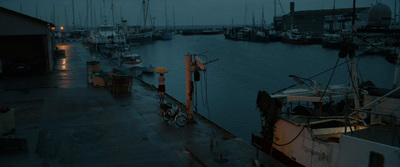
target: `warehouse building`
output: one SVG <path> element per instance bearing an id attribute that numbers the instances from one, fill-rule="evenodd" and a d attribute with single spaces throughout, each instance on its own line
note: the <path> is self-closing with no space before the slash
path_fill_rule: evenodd
<path id="1" fill-rule="evenodd" d="M 286 31 L 292 29 L 297 29 L 301 32 L 307 32 L 314 36 L 321 36 L 329 30 L 329 24 L 332 24 L 332 20 L 336 25 L 342 25 L 338 28 L 343 29 L 351 29 L 351 24 L 353 12 L 353 8 L 339 9 L 320 10 L 300 11 L 295 11 L 295 3 L 291 1 L 290 6 L 290 13 L 288 14 L 274 19 L 274 24 L 277 30 L 282 31 Z M 366 8 L 356 8 L 356 24 L 363 25 L 365 21 L 361 19 L 367 14 L 370 8 L 368 7 Z"/>
<path id="2" fill-rule="evenodd" d="M 0 24 L 1 22 L 0 31 L 0 60 L 3 70 L 3 75 L 7 74 L 24 73 L 44 73 L 53 71 L 54 60 L 55 54 L 54 55 L 55 48 L 54 33 L 55 25 L 51 23 L 26 15 L 4 8 L 0 7 Z"/>

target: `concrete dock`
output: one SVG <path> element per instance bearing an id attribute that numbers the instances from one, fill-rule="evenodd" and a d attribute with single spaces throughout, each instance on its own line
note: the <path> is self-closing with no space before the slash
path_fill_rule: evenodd
<path id="1" fill-rule="evenodd" d="M 5 76 L 0 79 L 0 107 L 9 107 L 15 109 L 15 133 L 1 138 L 18 138 L 27 139 L 27 151 L 10 153 L 6 152 L 0 153 L 0 167 L 6 167 L 67 166 L 76 167 L 83 166 L 87 167 L 144 166 L 235 166 L 243 167 L 257 165 L 254 160 L 258 150 L 249 143 L 235 136 L 199 115 L 194 115 L 195 123 L 180 127 L 174 124 L 165 122 L 158 114 L 160 110 L 159 94 L 155 88 L 144 83 L 137 79 L 133 80 L 134 85 L 131 94 L 120 96 L 114 96 L 108 87 L 94 87 L 88 84 L 86 61 L 100 61 L 102 71 L 109 72 L 115 67 L 115 63 L 98 54 L 91 54 L 85 47 L 78 43 L 58 45 L 59 49 L 65 50 L 65 56 L 57 59 L 55 69 L 52 73 L 14 76 Z M 258 151 L 258 160 L 263 166 L 284 166 L 260 151 Z M 167 97 L 166 101 L 173 104 L 177 103 L 171 97 Z"/>

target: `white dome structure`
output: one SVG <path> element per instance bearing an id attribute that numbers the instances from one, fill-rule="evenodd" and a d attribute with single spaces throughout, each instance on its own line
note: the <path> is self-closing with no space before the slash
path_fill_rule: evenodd
<path id="1" fill-rule="evenodd" d="M 368 14 L 368 27 L 382 27 L 387 28 L 390 26 L 391 22 L 391 15 L 392 15 L 390 7 L 381 3 L 378 3 L 370 8 Z"/>

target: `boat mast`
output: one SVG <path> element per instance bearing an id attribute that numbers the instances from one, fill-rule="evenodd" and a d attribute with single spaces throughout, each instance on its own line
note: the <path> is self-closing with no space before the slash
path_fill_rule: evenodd
<path id="1" fill-rule="evenodd" d="M 356 68 L 356 64 L 354 58 L 356 53 L 354 48 L 350 50 L 351 68 L 351 83 L 353 91 L 354 97 L 354 106 L 356 110 L 360 109 L 360 103 L 358 97 L 358 86 Z M 357 33 L 356 32 L 356 27 L 355 23 L 356 17 L 356 0 L 353 0 L 353 14 L 352 18 L 353 34 Z M 351 42 L 353 43 L 354 39 L 353 41 L 354 36 L 355 35 L 351 36 Z"/>
<path id="2" fill-rule="evenodd" d="M 103 0 L 103 14 L 102 12 L 101 16 L 104 17 L 104 25 L 108 24 L 107 23 L 107 21 L 105 9 L 105 0 Z"/>
<path id="3" fill-rule="evenodd" d="M 393 0 L 395 1 L 394 10 L 394 19 L 393 19 L 395 24 L 396 22 L 397 24 L 397 18 L 396 20 L 397 15 L 396 17 L 397 5 L 397 0 Z"/>
<path id="4" fill-rule="evenodd" d="M 335 15 L 334 17 L 335 13 L 335 0 L 334 0 L 333 5 L 332 16 L 331 20 L 332 18 L 331 22 L 329 32 L 331 35 L 334 31 L 334 27 L 333 29 L 334 25 L 333 27 L 334 23 L 334 19 Z"/>
<path id="5" fill-rule="evenodd" d="M 264 11 L 264 4 L 262 7 L 262 15 L 261 26 L 263 30 L 265 25 Z"/>
<path id="6" fill-rule="evenodd" d="M 147 19 L 145 18 L 147 18 L 146 7 L 146 0 L 144 0 L 142 1 L 143 7 L 143 25 L 144 29 L 145 29 L 147 25 L 146 24 Z"/>
<path id="7" fill-rule="evenodd" d="M 74 5 L 74 0 L 72 0 L 72 11 L 73 19 L 72 23 L 73 25 L 73 29 L 75 29 L 75 18 Z"/>
<path id="8" fill-rule="evenodd" d="M 255 24 L 254 15 L 254 11 L 252 14 L 252 18 L 253 28 L 255 28 Z"/>
<path id="9" fill-rule="evenodd" d="M 168 31 L 168 26 L 167 13 L 167 9 L 166 0 L 165 1 L 165 11 L 166 25 L 166 31 Z"/>
<path id="10" fill-rule="evenodd" d="M 112 10 L 113 24 L 113 30 L 114 32 L 116 28 L 115 27 L 115 19 L 114 6 L 114 0 L 112 0 Z"/>
<path id="11" fill-rule="evenodd" d="M 38 6 L 36 1 L 36 16 L 34 17 L 38 18 Z"/>
<path id="12" fill-rule="evenodd" d="M 65 28 L 68 27 L 68 17 L 66 7 L 64 6 L 65 17 L 66 25 L 65 23 Z"/>
<path id="13" fill-rule="evenodd" d="M 276 16 L 276 1 L 278 0 L 274 0 L 274 19 Z"/>
<path id="14" fill-rule="evenodd" d="M 244 27 L 248 26 L 247 25 L 247 3 L 245 6 L 245 10 L 244 23 Z"/>
<path id="15" fill-rule="evenodd" d="M 85 23 L 85 27 L 88 31 L 89 27 L 88 29 L 89 25 L 89 0 L 87 0 L 86 5 L 86 16 Z"/>
<path id="16" fill-rule="evenodd" d="M 173 6 L 173 32 L 176 32 L 175 17 L 175 6 Z"/>
<path id="17" fill-rule="evenodd" d="M 52 18 L 52 22 L 56 25 L 57 25 L 56 22 L 56 18 L 55 9 L 55 5 L 54 0 L 53 1 L 53 9 Z"/>
<path id="18" fill-rule="evenodd" d="M 93 5 L 92 0 L 90 0 L 90 8 L 91 22 L 91 29 L 93 26 Z"/>

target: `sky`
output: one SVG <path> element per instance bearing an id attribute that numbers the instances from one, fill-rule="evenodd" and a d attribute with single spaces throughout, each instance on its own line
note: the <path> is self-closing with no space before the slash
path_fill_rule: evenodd
<path id="1" fill-rule="evenodd" d="M 266 24 L 272 23 L 274 12 L 274 0 L 150 0 L 149 10 L 151 19 L 156 26 L 207 25 L 237 25 L 252 24 L 253 14 L 256 25 L 261 24 L 263 10 Z M 9 9 L 56 24 L 56 26 L 72 26 L 74 22 L 75 26 L 88 27 L 96 27 L 100 24 L 104 24 L 106 19 L 108 24 L 112 24 L 114 20 L 116 24 L 120 24 L 122 19 L 126 19 L 129 25 L 143 25 L 143 19 L 142 0 L 114 0 L 114 19 L 112 16 L 112 0 L 0 0 L 0 6 Z M 352 8 L 353 0 L 276 0 L 276 15 L 279 16 L 289 13 L 290 2 L 295 2 L 295 11 L 329 9 L 333 9 L 334 3 L 336 9 L 343 8 Z M 399 4 L 400 0 L 356 0 L 356 7 L 369 7 L 379 2 L 387 5 L 391 7 L 393 14 L 395 3 Z M 146 25 L 151 25 L 149 18 Z M 51 15 L 55 9 L 55 16 Z"/>

